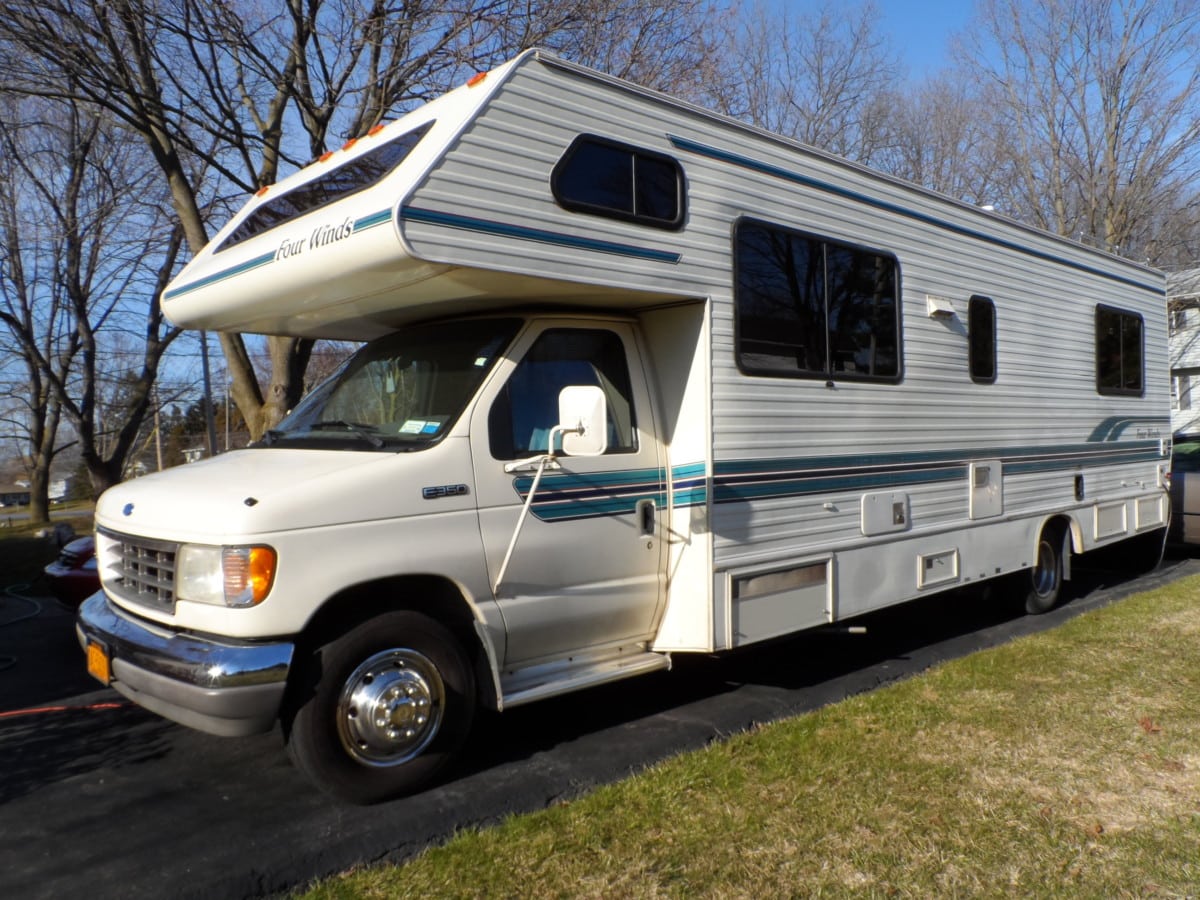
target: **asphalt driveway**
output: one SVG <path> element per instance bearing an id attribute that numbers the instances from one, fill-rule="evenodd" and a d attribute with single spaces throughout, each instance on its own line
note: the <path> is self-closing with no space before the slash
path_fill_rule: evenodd
<path id="1" fill-rule="evenodd" d="M 933 598 L 868 618 L 866 636 L 823 631 L 717 658 L 677 656 L 673 670 L 484 718 L 466 761 L 441 784 L 413 797 L 370 808 L 341 806 L 318 793 L 288 764 L 278 733 L 246 739 L 225 739 L 194 732 L 144 712 L 86 677 L 70 615 L 45 598 L 37 611 L 24 599 L 0 594 L 0 897 L 250 897 L 276 893 L 354 865 L 382 859 L 401 860 L 463 828 L 497 822 L 511 813 L 537 810 L 670 756 L 764 722 L 831 703 L 954 657 L 1053 626 L 1084 611 L 1200 570 L 1200 560 L 1176 557 L 1148 576 L 1131 580 L 1103 571 L 1080 573 L 1074 600 L 1045 617 L 1017 616 L 1004 604 L 958 595 Z"/>

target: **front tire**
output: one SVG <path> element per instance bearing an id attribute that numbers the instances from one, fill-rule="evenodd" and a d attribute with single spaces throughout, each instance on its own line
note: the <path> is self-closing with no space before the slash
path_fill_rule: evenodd
<path id="1" fill-rule="evenodd" d="M 399 611 L 380 615 L 345 632 L 298 663 L 296 695 L 284 723 L 288 753 L 298 768 L 328 794 L 352 803 L 373 803 L 411 792 L 425 785 L 456 756 L 467 736 L 475 710 L 474 674 L 459 644 L 444 626 L 419 612 Z"/>
<path id="2" fill-rule="evenodd" d="M 1046 527 L 1039 536 L 1035 566 L 1028 572 L 1027 590 L 1025 596 L 1025 611 L 1029 614 L 1040 615 L 1053 610 L 1058 604 L 1061 598 L 1064 570 L 1062 552 L 1064 544 L 1063 533 L 1058 528 Z"/>

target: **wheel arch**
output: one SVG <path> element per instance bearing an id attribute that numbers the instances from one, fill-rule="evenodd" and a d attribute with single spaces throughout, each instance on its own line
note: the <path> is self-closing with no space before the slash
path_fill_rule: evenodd
<path id="1" fill-rule="evenodd" d="M 1063 577 L 1065 581 L 1071 581 L 1071 562 L 1073 557 L 1084 552 L 1085 542 L 1082 523 L 1073 515 L 1059 514 L 1048 521 L 1063 529 L 1064 537 L 1062 553 Z"/>
<path id="2" fill-rule="evenodd" d="M 474 665 L 477 702 L 486 708 L 497 709 L 499 701 L 499 649 L 493 645 L 483 615 L 458 584 L 444 576 L 433 574 L 409 574 L 378 579 L 349 586 L 328 598 L 308 620 L 297 639 L 297 654 L 311 652 L 331 639 L 383 613 L 400 610 L 419 612 L 438 622 L 450 631 Z"/>

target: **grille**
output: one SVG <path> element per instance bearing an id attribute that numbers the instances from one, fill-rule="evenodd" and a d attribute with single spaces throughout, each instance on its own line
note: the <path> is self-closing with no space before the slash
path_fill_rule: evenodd
<path id="1" fill-rule="evenodd" d="M 98 560 L 101 567 L 101 577 L 105 587 L 120 598 L 138 604 L 173 613 L 175 605 L 174 583 L 175 563 L 178 544 L 111 532 L 103 531 L 99 534 L 101 545 Z"/>

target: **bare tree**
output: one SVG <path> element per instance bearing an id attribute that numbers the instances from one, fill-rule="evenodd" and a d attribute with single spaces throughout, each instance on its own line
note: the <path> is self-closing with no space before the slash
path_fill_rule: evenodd
<path id="1" fill-rule="evenodd" d="M 970 80 L 952 70 L 932 76 L 907 92 L 896 91 L 891 95 L 889 122 L 890 142 L 886 152 L 877 156 L 873 163 L 881 169 L 952 197 L 977 205 L 997 205 L 1004 202 L 1001 196 L 1005 186 L 998 181 L 997 147 L 983 98 L 974 91 Z"/>
<path id="2" fill-rule="evenodd" d="M 252 192 L 336 142 L 362 134 L 391 111 L 401 109 L 520 49 L 512 40 L 549 42 L 560 33 L 589 38 L 580 45 L 599 63 L 621 60 L 626 73 L 682 71 L 689 56 L 678 49 L 679 28 L 687 20 L 693 36 L 699 33 L 700 0 L 653 4 L 639 0 L 579 0 L 563 3 L 535 0 L 290 0 L 275 9 L 245 0 L 217 4 L 188 0 L 12 0 L 0 22 L 0 37 L 12 50 L 0 56 L 0 88 L 12 92 L 87 101 L 103 108 L 144 138 L 167 186 L 188 248 L 195 253 L 207 242 L 212 219 L 228 215 L 232 198 Z M 265 388 L 256 375 L 242 337 L 222 332 L 220 339 L 231 377 L 233 397 L 254 435 L 299 398 L 312 345 L 309 340 L 270 338 L 271 375 Z M 615 35 L 603 30 L 609 24 L 637 30 Z"/>
<path id="3" fill-rule="evenodd" d="M 1200 71 L 1196 61 L 1200 46 L 1200 8 L 1191 0 L 1163 0 L 1154 4 L 1131 0 L 982 0 L 962 53 L 967 70 L 980 76 L 1016 212 L 1040 226 L 1134 257 L 1162 263 L 1164 210 L 1184 210 L 1194 203 L 1200 168 Z"/>
<path id="4" fill-rule="evenodd" d="M 164 244 L 162 211 L 142 201 L 151 195 L 141 149 L 100 110 L 70 101 L 28 101 L 8 104 L 0 130 L 0 239 L 3 243 L 0 271 L 0 319 L 21 361 L 31 390 L 28 410 L 34 517 L 45 516 L 50 465 L 60 447 L 56 442 L 60 414 L 69 416 L 96 493 L 119 480 L 126 456 L 147 412 L 150 388 L 166 348 L 180 331 L 164 326 L 156 301 L 130 310 L 126 295 L 146 290 L 144 278 L 164 284 L 179 246 L 179 237 Z M 120 415 L 109 421 L 113 433 L 107 455 L 97 433 L 97 390 L 109 367 L 102 333 L 124 331 L 141 332 L 134 390 L 129 393 Z M 157 260 L 158 272 L 146 271 L 149 259 Z"/>
<path id="5" fill-rule="evenodd" d="M 897 56 L 878 29 L 876 12 L 870 3 L 849 7 L 829 3 L 810 13 L 798 15 L 787 6 L 759 2 L 737 19 L 727 44 L 726 67 L 731 83 L 720 78 L 710 98 L 722 111 L 762 127 L 869 165 L 888 147 L 888 112 L 892 89 L 902 70 Z"/>

